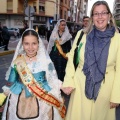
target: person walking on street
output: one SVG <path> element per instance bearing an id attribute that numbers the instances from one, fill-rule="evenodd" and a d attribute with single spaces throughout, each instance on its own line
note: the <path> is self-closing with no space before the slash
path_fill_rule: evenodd
<path id="1" fill-rule="evenodd" d="M 115 111 L 118 106 L 120 103 L 120 35 L 117 28 L 113 17 L 109 7 L 106 1 L 98 1 L 93 4 L 91 11 L 90 18 L 90 22 L 89 26 L 85 29 L 83 30 L 84 34 L 79 44 L 76 47 L 76 44 L 80 35 L 81 35 L 82 31 L 78 32 L 74 42 L 71 50 L 68 56 L 68 61 L 66 69 L 66 75 L 65 75 L 62 89 L 67 95 L 71 94 L 68 110 L 65 120 L 116 120 Z M 80 49 L 77 49 L 77 54 L 74 54 L 74 51 L 76 48 L 77 47 Z"/>
<path id="2" fill-rule="evenodd" d="M 10 38 L 10 35 L 7 27 L 5 26 L 3 26 L 2 31 L 2 36 L 4 41 L 4 45 L 5 45 L 4 51 L 8 51 L 9 50 L 8 47 L 9 42 Z"/>
<path id="3" fill-rule="evenodd" d="M 1 46 L 5 43 L 3 43 L 2 30 L 2 26 L 0 21 L 0 46 Z"/>
<path id="4" fill-rule="evenodd" d="M 83 23 L 82 28 L 83 29 L 85 28 L 88 27 L 89 23 L 89 19 L 90 20 L 88 16 L 84 16 L 83 18 L 83 22 L 82 25 Z"/>
<path id="5" fill-rule="evenodd" d="M 89 17 L 87 16 L 83 16 L 83 18 L 82 22 L 83 20 L 81 29 L 79 29 L 79 30 L 83 29 L 86 29 L 84 28 L 88 27 L 89 23 Z M 73 35 L 73 40 L 74 40 L 76 36 L 78 31 L 77 29 L 75 29 Z"/>

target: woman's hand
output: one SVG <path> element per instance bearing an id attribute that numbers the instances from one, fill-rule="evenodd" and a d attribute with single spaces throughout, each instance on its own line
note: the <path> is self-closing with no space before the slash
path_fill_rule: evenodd
<path id="1" fill-rule="evenodd" d="M 75 88 L 69 87 L 61 87 L 61 89 L 64 93 L 68 95 L 71 94 L 74 89 Z"/>
<path id="2" fill-rule="evenodd" d="M 119 104 L 117 103 L 110 102 L 110 109 L 115 108 L 119 106 Z"/>
<path id="3" fill-rule="evenodd" d="M 4 104 L 3 106 L 0 106 L 0 113 L 3 112 L 4 108 Z"/>

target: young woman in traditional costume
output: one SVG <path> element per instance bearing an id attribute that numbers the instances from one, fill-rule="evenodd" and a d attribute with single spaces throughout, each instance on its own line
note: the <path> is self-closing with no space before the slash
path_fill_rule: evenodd
<path id="1" fill-rule="evenodd" d="M 6 75 L 6 79 L 13 84 L 10 88 L 10 93 L 8 94 L 2 117 L 2 120 L 18 120 L 22 119 L 33 120 L 60 120 L 64 119 L 65 115 L 65 107 L 62 100 L 60 90 L 61 85 L 61 81 L 58 80 L 56 72 L 54 68 L 54 66 L 46 51 L 43 43 L 38 34 L 32 29 L 27 29 L 23 34 L 17 46 L 14 57 L 9 70 L 8 71 Z"/>

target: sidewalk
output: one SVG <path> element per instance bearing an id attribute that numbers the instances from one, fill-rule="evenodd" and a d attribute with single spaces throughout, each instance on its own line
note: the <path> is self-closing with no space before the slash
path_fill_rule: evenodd
<path id="1" fill-rule="evenodd" d="M 15 41 L 10 40 L 8 48 L 9 50 L 8 51 L 4 51 L 4 48 L 0 48 L 0 56 L 2 56 L 14 53 L 18 42 L 19 42 L 19 39 Z M 46 48 L 47 48 L 48 42 L 49 41 L 45 40 L 45 38 L 41 38 Z"/>
<path id="2" fill-rule="evenodd" d="M 2 56 L 14 53 L 15 52 L 15 48 L 10 48 L 10 46 L 8 51 L 4 51 L 4 48 L 0 48 L 0 56 Z"/>

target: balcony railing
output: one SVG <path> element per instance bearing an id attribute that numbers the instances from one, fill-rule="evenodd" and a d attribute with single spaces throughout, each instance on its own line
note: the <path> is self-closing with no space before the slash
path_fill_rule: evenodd
<path id="1" fill-rule="evenodd" d="M 115 14 L 114 12 L 114 16 L 120 15 L 120 12 L 116 12 Z"/>
<path id="2" fill-rule="evenodd" d="M 7 13 L 13 13 L 13 10 L 7 9 Z"/>
<path id="3" fill-rule="evenodd" d="M 41 16 L 45 16 L 45 11 L 39 11 L 39 13 Z"/>

